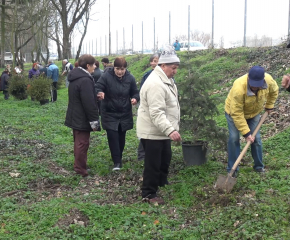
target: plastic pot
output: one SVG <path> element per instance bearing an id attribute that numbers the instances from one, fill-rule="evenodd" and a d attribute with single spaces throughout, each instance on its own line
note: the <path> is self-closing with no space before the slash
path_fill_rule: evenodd
<path id="1" fill-rule="evenodd" d="M 200 165 L 201 165 L 207 162 L 207 142 L 201 141 L 197 141 L 195 142 L 183 142 L 182 145 L 183 157 L 184 161 L 187 166 Z"/>

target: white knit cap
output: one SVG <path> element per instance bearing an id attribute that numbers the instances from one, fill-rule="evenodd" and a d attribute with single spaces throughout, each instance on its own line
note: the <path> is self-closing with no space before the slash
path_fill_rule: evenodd
<path id="1" fill-rule="evenodd" d="M 165 47 L 163 51 L 162 51 L 159 59 L 158 64 L 171 63 L 180 63 L 180 59 L 177 56 L 175 51 L 173 47 L 168 45 L 168 46 Z"/>

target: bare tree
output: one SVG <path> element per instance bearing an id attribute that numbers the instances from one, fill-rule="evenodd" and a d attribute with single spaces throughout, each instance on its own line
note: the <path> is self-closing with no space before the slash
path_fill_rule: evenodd
<path id="1" fill-rule="evenodd" d="M 82 31 L 82 36 L 80 41 L 79 44 L 76 56 L 75 57 L 75 61 L 77 61 L 79 57 L 81 50 L 82 44 L 87 31 L 87 29 L 89 18 L 89 14 L 90 16 L 89 12 L 86 12 L 86 17 L 85 22 L 82 20 L 83 25 L 84 29 L 83 33 Z"/>
<path id="2" fill-rule="evenodd" d="M 1 46 L 0 50 L 1 54 L 0 59 L 0 67 L 4 67 L 4 62 L 5 46 L 5 32 L 6 32 L 5 28 L 5 24 L 4 20 L 5 22 L 6 13 L 5 9 L 6 5 L 6 1 L 4 0 L 2 0 L 1 5 L 1 43 L 0 47 Z"/>
<path id="3" fill-rule="evenodd" d="M 211 35 L 209 33 L 205 33 L 201 31 L 195 30 L 190 32 L 190 40 L 199 41 L 205 46 L 208 47 L 210 45 Z M 176 35 L 174 40 L 176 40 L 176 39 L 180 41 L 186 41 L 188 40 L 188 36 L 186 34 L 182 34 L 180 35 Z"/>
<path id="4" fill-rule="evenodd" d="M 74 29 L 77 24 L 90 9 L 97 0 L 51 0 L 52 4 L 58 13 L 61 25 L 62 33 L 62 41 L 60 41 L 60 37 L 58 36 L 58 32 L 55 32 L 56 34 L 53 40 L 57 42 L 58 45 L 62 47 L 62 58 L 71 58 L 71 35 Z"/>

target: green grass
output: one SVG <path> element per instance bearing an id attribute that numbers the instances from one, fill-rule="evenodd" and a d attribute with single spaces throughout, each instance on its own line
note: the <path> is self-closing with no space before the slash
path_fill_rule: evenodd
<path id="1" fill-rule="evenodd" d="M 153 206 L 141 202 L 140 189 L 142 181 L 143 162 L 137 161 L 137 152 L 138 140 L 134 129 L 127 133 L 124 155 L 124 169 L 118 173 L 110 171 L 112 164 L 105 132 L 92 133 L 90 147 L 88 153 L 88 164 L 92 171 L 86 180 L 73 173 L 73 139 L 71 129 L 64 126 L 67 103 L 67 89 L 63 88 L 58 91 L 58 101 L 43 106 L 29 99 L 18 101 L 11 98 L 6 102 L 0 94 L 1 113 L 0 118 L 0 239 L 194 239 L 290 239 L 289 214 L 289 202 L 290 184 L 289 169 L 290 165 L 289 128 L 263 141 L 264 159 L 267 171 L 263 176 L 252 171 L 253 162 L 249 152 L 241 165 L 237 183 L 231 193 L 223 194 L 216 191 L 213 186 L 219 174 L 225 175 L 226 156 L 223 150 L 211 152 L 207 163 L 201 166 L 186 167 L 183 162 L 182 148 L 172 143 L 173 158 L 170 168 L 169 180 L 173 184 L 161 189 L 159 193 L 166 201 L 166 206 Z M 237 78 L 246 64 L 250 50 L 239 48 L 223 52 L 215 51 L 189 53 L 192 64 L 202 63 L 199 69 L 207 74 L 218 75 L 233 79 Z M 129 64 L 129 70 L 138 80 L 148 68 L 148 56 L 126 56 Z M 227 127 L 224 115 L 224 100 L 219 105 L 220 115 L 216 117 L 217 125 Z M 186 70 L 181 68 L 176 77 L 178 81 L 183 81 L 182 76 L 186 76 Z M 262 136 L 274 126 L 269 123 L 262 126 Z M 85 226 L 76 225 L 74 220 L 84 222 Z M 188 58 L 187 53 L 180 53 L 181 59 Z M 20 173 L 19 177 L 11 177 L 10 173 Z M 218 90 L 224 88 L 216 82 Z M 225 94 L 221 92 L 221 98 L 225 99 Z"/>

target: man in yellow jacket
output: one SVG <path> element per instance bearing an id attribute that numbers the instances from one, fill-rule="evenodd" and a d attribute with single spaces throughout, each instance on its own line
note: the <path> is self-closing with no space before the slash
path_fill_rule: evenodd
<path id="1" fill-rule="evenodd" d="M 264 172 L 264 165 L 262 159 L 262 144 L 259 130 L 254 138 L 252 134 L 256 127 L 260 119 L 260 114 L 264 109 L 270 113 L 274 106 L 278 93 L 278 86 L 275 80 L 270 75 L 266 73 L 263 67 L 259 66 L 253 66 L 249 71 L 249 73 L 235 80 L 232 89 L 231 89 L 225 102 L 225 115 L 227 120 L 229 132 L 228 147 L 228 164 L 227 171 L 229 172 L 234 164 L 240 153 L 240 132 L 246 139 L 246 141 L 251 141 L 251 151 L 254 161 L 254 165 L 253 167 L 256 172 Z M 233 176 L 237 177 L 237 170 Z"/>

